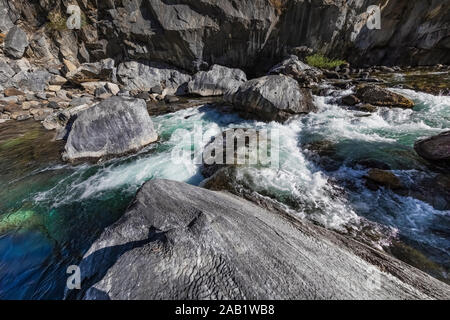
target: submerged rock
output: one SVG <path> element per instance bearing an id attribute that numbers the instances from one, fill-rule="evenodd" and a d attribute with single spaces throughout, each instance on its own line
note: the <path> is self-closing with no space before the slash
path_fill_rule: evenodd
<path id="1" fill-rule="evenodd" d="M 354 106 L 361 102 L 360 101 L 356 96 L 352 95 L 347 95 L 349 96 L 344 96 L 341 100 L 342 103 L 349 106 Z"/>
<path id="2" fill-rule="evenodd" d="M 366 104 L 362 104 L 356 107 L 360 111 L 373 113 L 377 111 L 377 107 L 367 103 Z"/>
<path id="3" fill-rule="evenodd" d="M 139 149 L 157 140 L 158 136 L 153 126 L 153 123 L 148 113 L 145 101 L 137 99 L 133 99 L 120 97 L 111 97 L 92 107 L 77 114 L 77 118 L 74 122 L 68 137 L 63 158 L 69 161 L 86 158 L 100 158 L 106 156 L 113 156 L 122 155 Z"/>
<path id="4" fill-rule="evenodd" d="M 223 168 L 230 167 L 235 168 L 244 166 L 261 165 L 260 155 L 258 153 L 258 143 L 266 142 L 269 149 L 270 147 L 270 136 L 267 136 L 267 133 L 263 134 L 255 129 L 243 128 L 233 128 L 222 132 L 214 137 L 205 147 L 203 154 L 203 164 L 201 168 L 202 175 L 206 178 L 210 178 Z"/>
<path id="5" fill-rule="evenodd" d="M 393 173 L 389 171 L 378 169 L 371 169 L 368 174 L 366 178 L 368 180 L 369 188 L 373 189 L 377 189 L 377 186 L 380 186 L 395 190 L 402 189 L 403 185 L 399 178 Z"/>
<path id="6" fill-rule="evenodd" d="M 439 162 L 450 165 L 450 130 L 439 135 L 420 140 L 416 142 L 414 147 L 417 153 L 423 158 L 427 160 Z"/>
<path id="7" fill-rule="evenodd" d="M 247 80 L 246 74 L 240 69 L 233 69 L 218 65 L 213 65 L 209 71 L 201 71 L 194 75 L 188 86 L 188 93 L 203 96 L 217 96 L 224 95 L 226 92 L 233 93 Z"/>
<path id="8" fill-rule="evenodd" d="M 413 108 L 415 104 L 412 100 L 393 92 L 375 85 L 362 85 L 357 88 L 356 97 L 366 104 L 370 104 L 376 106 L 388 107 L 397 108 Z"/>
<path id="9" fill-rule="evenodd" d="M 381 252 L 333 232 L 299 220 L 285 212 L 271 212 L 247 201 L 226 193 L 209 191 L 182 183 L 163 180 L 154 180 L 145 184 L 128 210 L 118 222 L 107 228 L 86 254 L 80 264 L 83 286 L 81 291 L 67 293 L 65 298 L 102 299 L 346 299 L 406 299 L 449 298 L 450 290 L 447 285 Z"/>
<path id="10" fill-rule="evenodd" d="M 256 119 L 264 121 L 275 121 L 284 122 L 294 115 L 307 113 L 317 110 L 313 102 L 311 92 L 305 89 L 299 87 L 298 82 L 288 76 L 280 75 L 272 75 L 251 80 L 240 86 L 236 93 L 228 95 L 224 98 L 229 102 L 233 103 L 235 109 L 243 116 L 247 118 Z"/>
<path id="11" fill-rule="evenodd" d="M 18 26 L 13 26 L 9 31 L 5 39 L 4 44 L 4 50 L 7 55 L 13 58 L 18 59 L 22 58 L 24 54 L 25 50 L 28 46 L 29 43 L 27 37 L 26 33 Z"/>

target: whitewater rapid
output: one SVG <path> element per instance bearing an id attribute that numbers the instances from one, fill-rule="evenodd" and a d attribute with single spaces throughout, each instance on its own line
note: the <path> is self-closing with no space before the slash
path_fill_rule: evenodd
<path id="1" fill-rule="evenodd" d="M 444 251 L 448 256 L 449 240 L 435 235 L 429 230 L 435 220 L 443 217 L 448 218 L 450 212 L 437 210 L 425 203 L 413 198 L 399 196 L 388 190 L 370 191 L 365 187 L 363 178 L 367 173 L 367 169 L 353 167 L 354 161 L 368 158 L 388 163 L 401 179 L 407 179 L 410 172 L 421 166 L 412 155 L 412 145 L 418 138 L 437 134 L 450 127 L 450 97 L 439 97 L 410 90 L 391 89 L 415 100 L 418 106 L 413 110 L 380 108 L 376 113 L 369 114 L 341 107 L 336 102 L 340 95 L 350 94 L 352 90 L 331 92 L 327 97 L 314 97 L 320 111 L 309 115 L 292 119 L 286 124 L 245 121 L 234 114 L 225 114 L 210 107 L 196 107 L 153 118 L 160 137 L 160 142 L 143 150 L 139 154 L 96 165 L 84 165 L 65 169 L 71 172 L 51 188 L 32 195 L 32 200 L 37 203 L 46 203 L 53 208 L 75 202 L 101 197 L 114 190 L 132 194 L 145 182 L 151 179 L 160 178 L 186 182 L 197 185 L 204 179 L 200 172 L 200 166 L 188 158 L 181 161 L 172 161 L 171 155 L 173 148 L 192 149 L 192 140 L 176 134 L 180 129 L 191 130 L 200 125 L 206 138 L 197 148 L 203 149 L 210 138 L 229 128 L 279 129 L 280 135 L 280 168 L 242 168 L 238 170 L 237 179 L 255 191 L 289 205 L 301 218 L 310 219 L 326 227 L 344 232 L 351 226 L 358 228 L 362 217 L 391 227 L 394 233 L 398 231 L 421 242 Z M 337 157 L 341 160 L 337 170 L 330 171 L 309 159 L 302 146 L 312 142 L 325 140 L 335 145 Z M 347 183 L 352 183 L 353 189 L 344 188 Z"/>

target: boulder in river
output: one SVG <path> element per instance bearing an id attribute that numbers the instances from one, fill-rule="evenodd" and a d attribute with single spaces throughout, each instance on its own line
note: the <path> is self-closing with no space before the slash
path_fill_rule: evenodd
<path id="1" fill-rule="evenodd" d="M 125 154 L 139 149 L 157 140 L 158 136 L 154 128 L 153 123 L 148 113 L 146 104 L 144 100 L 119 97 L 111 97 L 92 107 L 77 114 L 76 119 L 73 124 L 69 134 L 65 148 L 64 159 L 70 161 L 87 158 L 99 158 L 107 156 L 116 156 Z"/>
<path id="2" fill-rule="evenodd" d="M 283 75 L 271 75 L 251 80 L 241 85 L 237 91 L 233 94 L 226 95 L 225 99 L 233 104 L 235 109 L 245 118 L 255 119 L 265 121 L 273 121 L 284 122 L 294 115 L 299 114 L 305 114 L 316 110 L 310 91 L 299 87 L 297 81 L 290 77 Z"/>
<path id="3" fill-rule="evenodd" d="M 209 71 L 201 71 L 194 75 L 188 86 L 188 93 L 203 96 L 219 96 L 223 95 L 227 92 L 234 93 L 247 79 L 246 75 L 241 69 L 233 69 L 218 65 L 213 65 Z"/>
<path id="4" fill-rule="evenodd" d="M 228 193 L 210 191 L 182 183 L 163 180 L 153 180 L 144 185 L 127 211 L 119 221 L 106 229 L 90 248 L 79 265 L 82 272 L 82 290 L 66 292 L 66 298 L 99 299 L 163 300 L 234 299 L 442 299 L 450 298 L 450 287 L 426 274 L 381 252 L 344 236 L 300 220 L 287 212 L 270 211 Z"/>
<path id="5" fill-rule="evenodd" d="M 361 102 L 360 101 L 356 96 L 352 95 L 350 95 L 342 97 L 341 101 L 344 105 L 353 106 L 354 106 Z"/>
<path id="6" fill-rule="evenodd" d="M 25 50 L 29 44 L 26 33 L 18 26 L 13 26 L 9 31 L 5 39 L 4 44 L 4 50 L 7 55 L 13 58 L 18 59 L 22 58 L 24 54 Z"/>
<path id="7" fill-rule="evenodd" d="M 369 170 L 368 176 L 366 177 L 368 184 L 369 188 L 376 189 L 380 186 L 395 190 L 402 189 L 403 185 L 400 179 L 393 173 L 389 171 L 374 168 L 374 169 Z"/>
<path id="8" fill-rule="evenodd" d="M 415 148 L 416 152 L 423 158 L 430 161 L 436 162 L 440 162 L 444 164 L 450 164 L 450 131 L 448 131 L 435 136 L 431 137 L 415 142 Z"/>
<path id="9" fill-rule="evenodd" d="M 376 85 L 362 85 L 357 88 L 356 97 L 364 103 L 369 104 L 376 106 L 388 107 L 397 108 L 413 108 L 415 104 L 412 100 L 401 95 L 380 87 Z"/>

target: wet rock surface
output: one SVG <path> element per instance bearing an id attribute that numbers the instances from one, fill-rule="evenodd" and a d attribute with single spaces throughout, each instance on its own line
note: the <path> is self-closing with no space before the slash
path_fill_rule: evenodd
<path id="1" fill-rule="evenodd" d="M 448 131 L 436 136 L 431 137 L 415 142 L 415 148 L 416 152 L 422 157 L 427 160 L 438 162 L 444 164 L 450 165 L 450 131 Z"/>
<path id="2" fill-rule="evenodd" d="M 78 294 L 78 298 L 91 299 L 323 299 L 379 299 L 449 298 L 450 292 L 448 286 L 386 255 L 339 235 L 300 221 L 287 214 L 281 214 L 262 209 L 247 201 L 225 193 L 209 191 L 181 183 L 163 180 L 154 180 L 146 184 L 139 192 L 133 204 L 119 221 L 107 229 L 92 246 L 81 262 L 83 281 L 86 287 Z M 365 285 L 374 279 L 378 282 L 376 286 Z"/>
<path id="3" fill-rule="evenodd" d="M 367 178 L 368 182 L 368 188 L 377 190 L 377 186 L 380 186 L 395 190 L 402 189 L 403 186 L 399 178 L 393 173 L 388 171 L 374 168 L 376 169 L 370 169 Z"/>

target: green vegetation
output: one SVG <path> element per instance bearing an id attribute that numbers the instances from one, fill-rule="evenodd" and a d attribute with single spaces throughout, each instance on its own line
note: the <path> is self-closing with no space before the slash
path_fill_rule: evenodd
<path id="1" fill-rule="evenodd" d="M 70 17 L 57 10 L 50 12 L 47 17 L 49 21 L 46 25 L 48 29 L 53 30 L 59 31 L 68 30 L 67 25 L 67 19 Z M 85 14 L 81 10 L 81 27 L 88 25 L 88 20 Z"/>
<path id="2" fill-rule="evenodd" d="M 47 19 L 50 21 L 47 23 L 47 27 L 52 30 L 63 30 L 67 29 L 66 23 L 67 19 L 61 12 L 57 11 L 53 11 L 48 14 Z"/>
<path id="3" fill-rule="evenodd" d="M 42 225 L 41 216 L 37 215 L 31 210 L 20 210 L 18 211 L 0 218 L 0 235 L 15 229 L 24 228 L 33 228 Z"/>
<path id="4" fill-rule="evenodd" d="M 334 60 L 326 57 L 320 54 L 313 54 L 315 55 L 308 56 L 306 59 L 307 64 L 314 67 L 326 69 L 333 69 L 337 67 L 347 63 L 346 61 L 342 60 Z"/>

